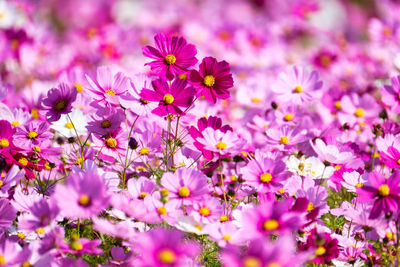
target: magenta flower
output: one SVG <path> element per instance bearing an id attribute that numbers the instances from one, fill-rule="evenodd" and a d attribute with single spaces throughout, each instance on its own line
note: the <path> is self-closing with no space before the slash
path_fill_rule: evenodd
<path id="1" fill-rule="evenodd" d="M 192 169 L 184 168 L 180 168 L 174 173 L 168 172 L 164 174 L 160 181 L 163 187 L 168 190 L 169 194 L 169 201 L 175 201 L 179 203 L 179 205 L 187 205 L 192 204 L 192 201 L 199 200 L 209 192 L 207 182 L 207 178 L 204 174 L 199 171 Z"/>
<path id="2" fill-rule="evenodd" d="M 112 131 L 115 131 L 119 129 L 121 124 L 124 119 L 124 114 L 121 109 L 117 109 L 114 107 L 106 106 L 104 107 L 98 107 L 97 111 L 95 115 L 91 116 L 91 120 L 86 127 L 89 132 L 103 136 L 108 134 Z"/>
<path id="3" fill-rule="evenodd" d="M 385 164 L 387 167 L 395 169 L 396 168 L 400 168 L 400 152 L 393 146 L 389 146 L 386 151 L 383 151 L 380 153 L 381 159 Z"/>
<path id="4" fill-rule="evenodd" d="M 233 87 L 233 80 L 229 65 L 226 61 L 222 61 L 218 62 L 215 58 L 211 57 L 205 57 L 199 67 L 199 71 L 193 70 L 191 72 L 189 78 L 190 83 L 194 86 L 197 92 L 197 96 L 204 96 L 206 100 L 208 100 L 211 102 L 216 103 L 216 99 L 228 99 L 230 96 L 229 88 Z"/>
<path id="5" fill-rule="evenodd" d="M 194 90 L 192 86 L 187 86 L 187 80 L 177 78 L 173 81 L 171 85 L 168 85 L 167 81 L 160 79 L 153 81 L 152 83 L 154 91 L 147 89 L 142 89 L 140 96 L 146 101 L 159 102 L 158 107 L 152 110 L 152 114 L 153 113 L 159 116 L 164 116 L 170 114 L 180 115 L 184 113 L 180 108 L 181 107 L 185 108 L 190 106 L 193 101 L 194 94 Z"/>
<path id="6" fill-rule="evenodd" d="M 278 102 L 287 103 L 289 102 L 298 105 L 309 102 L 316 97 L 315 92 L 316 91 L 322 88 L 323 82 L 319 80 L 319 76 L 317 72 L 313 71 L 309 74 L 306 69 L 302 67 L 295 66 L 288 71 L 279 73 L 277 82 L 271 86 L 272 91 L 276 93 Z"/>
<path id="7" fill-rule="evenodd" d="M 49 125 L 46 121 L 42 122 L 35 120 L 21 127 L 18 127 L 14 136 L 14 142 L 15 146 L 24 150 L 30 152 L 36 147 L 40 147 L 44 142 L 48 142 L 53 135 L 49 130 L 48 132 Z"/>
<path id="8" fill-rule="evenodd" d="M 255 159 L 250 161 L 247 166 L 242 169 L 243 178 L 247 184 L 253 187 L 257 191 L 261 193 L 272 192 L 279 190 L 283 186 L 282 182 L 288 178 L 288 174 L 285 163 L 281 160 L 262 156 L 257 153 Z"/>
<path id="9" fill-rule="evenodd" d="M 193 205 L 189 210 L 188 214 L 192 216 L 197 221 L 208 223 L 218 222 L 219 218 L 224 214 L 224 207 L 218 199 L 210 197 L 206 197 L 199 201 L 196 201 Z"/>
<path id="10" fill-rule="evenodd" d="M 196 257 L 200 251 L 198 245 L 193 242 L 184 241 L 182 232 L 175 230 L 166 230 L 161 228 L 157 228 L 141 234 L 137 239 L 135 247 L 139 255 L 138 258 L 138 262 L 137 266 L 145 266 L 172 267 L 170 266 L 179 267 L 183 267 L 190 266 L 187 261 Z"/>
<path id="11" fill-rule="evenodd" d="M 338 257 L 339 253 L 338 240 L 332 238 L 330 234 L 326 233 L 317 233 L 315 227 L 308 235 L 306 243 L 299 246 L 299 251 L 311 250 L 315 251 L 313 256 L 310 261 L 315 263 L 322 264 L 328 264 L 332 260 Z"/>
<path id="12" fill-rule="evenodd" d="M 383 104 L 390 107 L 392 111 L 396 113 L 400 113 L 400 76 L 396 76 L 391 78 L 391 85 L 384 85 L 381 89 L 382 100 Z"/>
<path id="13" fill-rule="evenodd" d="M 142 49 L 144 57 L 145 56 L 156 60 L 145 64 L 150 66 L 151 70 L 155 72 L 160 77 L 168 80 L 172 80 L 176 76 L 187 72 L 190 67 L 195 65 L 198 61 L 196 58 L 197 51 L 194 45 L 188 44 L 184 38 L 175 36 L 171 37 L 167 37 L 163 34 L 159 33 L 154 37 L 156 48 L 149 46 L 144 46 Z"/>
<path id="14" fill-rule="evenodd" d="M 11 125 L 8 121 L 4 120 L 0 120 L 0 151 L 5 152 L 5 151 L 9 151 L 14 146 L 13 143 L 13 135 L 15 131 L 15 129 L 12 129 Z"/>
<path id="15" fill-rule="evenodd" d="M 46 98 L 42 100 L 42 105 L 44 110 L 47 110 L 46 116 L 47 116 L 49 122 L 58 121 L 62 114 L 69 114 L 72 110 L 72 104 L 76 99 L 77 95 L 77 91 L 68 85 L 64 83 L 60 83 L 57 88 L 52 88 L 48 93 Z"/>
<path id="16" fill-rule="evenodd" d="M 90 217 L 96 215 L 108 207 L 109 203 L 109 199 L 103 179 L 97 173 L 74 173 L 66 178 L 66 184 L 57 184 L 53 197 L 57 203 L 60 209 L 62 215 L 74 218 L 80 218 L 85 219 Z"/>
<path id="17" fill-rule="evenodd" d="M 393 212 L 398 210 L 400 198 L 400 172 L 398 171 L 394 172 L 386 181 L 383 175 L 375 171 L 369 174 L 368 177 L 369 184 L 367 184 L 361 187 L 357 188 L 358 201 L 362 203 L 368 203 L 374 201 L 374 204 L 369 216 L 370 219 L 374 219 L 379 217 L 382 212 L 386 214 Z"/>
<path id="18" fill-rule="evenodd" d="M 97 73 L 96 80 L 92 80 L 87 74 L 86 78 L 90 86 L 89 91 L 94 100 L 93 103 L 95 104 L 104 105 L 119 106 L 119 97 L 124 94 L 127 90 L 129 80 L 123 73 L 119 72 L 114 75 L 110 67 L 103 66 L 97 68 Z"/>

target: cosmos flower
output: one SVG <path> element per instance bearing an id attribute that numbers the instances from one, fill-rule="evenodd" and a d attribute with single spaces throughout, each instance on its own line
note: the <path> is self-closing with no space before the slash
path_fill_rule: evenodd
<path id="1" fill-rule="evenodd" d="M 59 184 L 57 185 L 53 196 L 58 205 L 63 216 L 85 219 L 98 214 L 108 207 L 109 199 L 103 179 L 93 173 L 88 174 L 84 173 L 74 173 L 66 178 L 66 185 Z"/>
<path id="2" fill-rule="evenodd" d="M 199 61 L 195 58 L 197 51 L 194 45 L 188 44 L 184 38 L 175 36 L 169 37 L 161 33 L 155 35 L 154 39 L 156 47 L 146 46 L 142 47 L 143 55 L 155 60 L 145 64 L 150 66 L 151 70 L 155 72 L 160 77 L 168 80 L 172 80 L 176 76 L 187 72 L 190 67 L 195 65 Z"/>
<path id="3" fill-rule="evenodd" d="M 292 103 L 296 105 L 301 105 L 310 101 L 315 98 L 315 91 L 316 91 L 322 88 L 323 82 L 319 80 L 319 74 L 315 71 L 308 73 L 304 67 L 294 66 L 293 68 L 285 72 L 279 73 L 277 82 L 271 85 L 271 90 L 277 94 L 277 101 L 285 103 Z"/>
<path id="4" fill-rule="evenodd" d="M 0 151 L 7 151 L 11 149 L 14 145 L 13 144 L 13 135 L 15 131 L 15 130 L 11 128 L 11 124 L 8 121 L 4 120 L 0 120 Z"/>
<path id="5" fill-rule="evenodd" d="M 400 113 L 400 76 L 396 76 L 391 78 L 391 85 L 384 85 L 381 89 L 380 91 L 382 96 L 382 101 L 386 106 L 390 107 L 391 110 L 396 113 Z"/>
<path id="6" fill-rule="evenodd" d="M 13 221 L 15 220 L 17 216 L 17 212 L 13 207 L 10 202 L 10 201 L 4 198 L 0 198 L 0 229 L 6 229 L 11 226 Z"/>
<path id="7" fill-rule="evenodd" d="M 78 134 L 78 136 L 86 135 L 87 133 L 86 126 L 87 122 L 86 121 L 86 117 L 82 111 L 78 109 L 74 109 L 72 112 L 67 115 L 63 114 L 60 119 L 56 122 L 53 122 L 50 126 L 50 128 L 56 130 L 58 133 L 67 138 L 74 137 Z"/>
<path id="8" fill-rule="evenodd" d="M 0 197 L 7 197 L 8 195 L 8 190 L 17 183 L 25 176 L 25 171 L 22 169 L 21 171 L 17 165 L 13 165 L 11 168 L 4 177 L 0 177 Z"/>
<path id="9" fill-rule="evenodd" d="M 44 142 L 48 142 L 53 135 L 52 133 L 48 131 L 49 125 L 46 121 L 41 122 L 36 120 L 30 122 L 22 127 L 18 127 L 14 136 L 14 143 L 17 147 L 29 152 L 31 152 L 34 147 L 40 147 Z"/>
<path id="10" fill-rule="evenodd" d="M 199 71 L 193 70 L 190 73 L 189 80 L 196 90 L 196 96 L 204 96 L 205 99 L 213 103 L 216 103 L 216 99 L 228 99 L 230 96 L 230 92 L 227 90 L 233 87 L 233 80 L 229 65 L 226 61 L 222 61 L 218 62 L 215 58 L 211 57 L 205 57 L 199 67 Z"/>
<path id="11" fill-rule="evenodd" d="M 106 135 L 113 131 L 117 131 L 120 127 L 120 126 L 124 119 L 124 115 L 122 110 L 114 108 L 115 107 L 106 106 L 104 107 L 98 107 L 95 114 L 91 116 L 86 127 L 89 132 L 102 136 Z"/>
<path id="12" fill-rule="evenodd" d="M 169 201 L 175 201 L 182 205 L 187 205 L 192 204 L 193 201 L 202 199 L 201 198 L 209 192 L 207 184 L 207 179 L 205 175 L 197 170 L 185 168 L 180 168 L 174 173 L 168 172 L 164 173 L 164 174 L 160 181 L 163 187 L 168 190 L 168 197 Z"/>
<path id="13" fill-rule="evenodd" d="M 177 78 L 173 81 L 171 85 L 168 85 L 167 81 L 160 79 L 153 81 L 152 84 L 154 91 L 147 89 L 142 89 L 140 94 L 141 98 L 147 101 L 157 102 L 159 103 L 158 107 L 152 110 L 152 114 L 153 113 L 159 116 L 165 116 L 169 114 L 181 115 L 185 113 L 179 107 L 185 108 L 189 107 L 193 100 L 194 95 L 194 91 L 191 86 L 187 86 L 187 80 Z"/>
<path id="14" fill-rule="evenodd" d="M 47 111 L 46 116 L 48 117 L 48 121 L 52 122 L 59 120 L 62 114 L 69 114 L 72 110 L 72 105 L 75 100 L 77 95 L 77 91 L 73 89 L 65 83 L 60 83 L 57 88 L 53 88 L 48 92 L 47 97 L 42 100 L 43 109 Z"/>
<path id="15" fill-rule="evenodd" d="M 368 203 L 374 201 L 373 207 L 370 213 L 369 218 L 374 219 L 378 218 L 382 213 L 387 214 L 391 212 L 397 211 L 399 206 L 400 196 L 400 172 L 398 171 L 395 172 L 386 180 L 382 174 L 378 172 L 374 171 L 368 175 L 368 183 L 361 187 L 357 188 L 358 200 L 361 203 Z"/>

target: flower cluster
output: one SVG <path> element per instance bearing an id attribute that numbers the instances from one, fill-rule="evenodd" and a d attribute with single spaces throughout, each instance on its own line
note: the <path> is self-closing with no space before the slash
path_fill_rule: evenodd
<path id="1" fill-rule="evenodd" d="M 166 267 L 207 266 L 262 267 L 304 266 L 392 266 L 400 264 L 400 40 L 399 1 L 284 0 L 242 0 L 166 1 L 88 0 L 0 1 L 0 197 L 0 266 L 113 266 Z"/>

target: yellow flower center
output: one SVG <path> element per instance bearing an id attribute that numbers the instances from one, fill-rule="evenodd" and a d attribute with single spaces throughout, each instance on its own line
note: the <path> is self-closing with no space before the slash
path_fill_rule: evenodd
<path id="1" fill-rule="evenodd" d="M 46 170 L 50 170 L 53 168 L 51 167 L 49 162 L 46 162 L 44 165 L 46 169 Z"/>
<path id="2" fill-rule="evenodd" d="M 268 173 L 264 173 L 260 175 L 259 180 L 263 183 L 268 183 L 272 180 L 272 176 L 271 174 L 267 172 Z"/>
<path id="3" fill-rule="evenodd" d="M 58 111 L 62 111 L 66 108 L 67 104 L 65 100 L 59 100 L 54 107 L 55 110 Z"/>
<path id="4" fill-rule="evenodd" d="M 397 99 L 400 100 L 400 92 L 397 96 Z"/>
<path id="5" fill-rule="evenodd" d="M 21 266 L 22 267 L 33 267 L 33 265 L 28 261 L 24 262 Z"/>
<path id="6" fill-rule="evenodd" d="M 354 113 L 355 116 L 359 118 L 364 117 L 365 113 L 365 112 L 363 108 L 357 108 L 355 112 Z"/>
<path id="7" fill-rule="evenodd" d="M 111 121 L 109 120 L 105 120 L 101 122 L 101 126 L 103 129 L 111 127 Z"/>
<path id="8" fill-rule="evenodd" d="M 212 75 L 208 75 L 204 77 L 203 84 L 208 87 L 212 87 L 215 83 L 215 79 Z"/>
<path id="9" fill-rule="evenodd" d="M 159 252 L 158 257 L 161 263 L 168 264 L 172 264 L 176 261 L 176 257 L 175 252 L 170 249 L 163 249 Z"/>
<path id="10" fill-rule="evenodd" d="M 295 87 L 293 91 L 295 93 L 299 93 L 303 92 L 303 88 L 299 85 Z"/>
<path id="11" fill-rule="evenodd" d="M 280 138 L 280 143 L 284 145 L 287 145 L 289 142 L 289 138 L 286 136 L 284 136 Z"/>
<path id="12" fill-rule="evenodd" d="M 32 118 L 34 119 L 38 119 L 40 117 L 39 112 L 39 110 L 35 108 L 34 107 L 31 111 Z"/>
<path id="13" fill-rule="evenodd" d="M 254 96 L 251 100 L 251 102 L 256 103 L 260 103 L 261 101 L 259 98 L 255 97 Z"/>
<path id="14" fill-rule="evenodd" d="M 294 115 L 289 113 L 285 115 L 284 118 L 285 121 L 292 121 L 294 117 Z"/>
<path id="15" fill-rule="evenodd" d="M 69 129 L 73 129 L 74 127 L 74 126 L 71 122 L 67 122 L 65 125 L 65 128 Z"/>
<path id="16" fill-rule="evenodd" d="M 20 125 L 19 121 L 14 121 L 11 123 L 13 127 L 19 126 Z"/>
<path id="17" fill-rule="evenodd" d="M 80 93 L 83 91 L 83 86 L 80 84 L 75 84 L 75 86 L 74 86 L 77 92 Z"/>
<path id="18" fill-rule="evenodd" d="M 363 184 L 362 183 L 358 183 L 354 186 L 358 188 L 363 186 Z"/>
<path id="19" fill-rule="evenodd" d="M 0 254 L 0 263 L 1 265 L 5 265 L 6 263 L 4 256 Z"/>
<path id="20" fill-rule="evenodd" d="M 179 80 L 180 79 L 182 79 L 186 80 L 187 78 L 187 74 L 182 74 L 178 75 Z"/>
<path id="21" fill-rule="evenodd" d="M 398 159 L 397 162 L 398 165 L 400 165 L 400 159 Z M 0 147 L 1 145 L 1 140 L 0 142 Z"/>
<path id="22" fill-rule="evenodd" d="M 388 196 L 390 193 L 390 187 L 389 189 L 388 185 L 384 184 L 380 186 L 378 190 L 379 191 L 379 195 L 383 197 Z"/>
<path id="23" fill-rule="evenodd" d="M 386 234 L 386 238 L 388 238 L 390 240 L 394 240 L 395 236 L 396 235 L 392 232 L 387 232 Z"/>
<path id="24" fill-rule="evenodd" d="M 18 162 L 24 166 L 27 166 L 28 164 L 28 160 L 25 158 L 23 157 L 19 159 Z"/>
<path id="25" fill-rule="evenodd" d="M 166 56 L 164 60 L 166 64 L 171 65 L 175 63 L 176 61 L 176 57 L 174 55 L 170 54 Z"/>
<path id="26" fill-rule="evenodd" d="M 281 264 L 277 262 L 274 262 L 267 264 L 266 267 L 281 267 Z"/>
<path id="27" fill-rule="evenodd" d="M 9 146 L 10 145 L 8 140 L 6 139 L 0 139 L 0 146 L 1 148 L 5 148 Z"/>
<path id="28" fill-rule="evenodd" d="M 163 187 L 160 191 L 160 193 L 163 198 L 168 197 L 169 193 L 168 189 L 164 188 Z"/>
<path id="29" fill-rule="evenodd" d="M 201 215 L 206 217 L 210 215 L 210 211 L 207 207 L 204 207 L 200 208 L 199 212 Z"/>
<path id="30" fill-rule="evenodd" d="M 147 104 L 150 102 L 141 98 L 140 99 L 139 101 L 143 104 Z"/>
<path id="31" fill-rule="evenodd" d="M 106 140 L 106 145 L 110 148 L 115 148 L 117 145 L 117 140 L 111 137 Z"/>
<path id="32" fill-rule="evenodd" d="M 170 94 L 166 94 L 165 96 L 164 94 L 163 101 L 164 103 L 168 104 L 168 105 L 173 103 L 174 99 L 174 97 Z"/>
<path id="33" fill-rule="evenodd" d="M 157 210 L 158 214 L 163 215 L 167 214 L 167 211 L 165 207 L 159 207 Z"/>
<path id="34" fill-rule="evenodd" d="M 40 153 L 41 152 L 41 148 L 38 146 L 34 146 L 33 149 L 34 152 Z"/>
<path id="35" fill-rule="evenodd" d="M 139 196 L 140 199 L 144 199 L 148 194 L 148 192 L 141 192 Z"/>
<path id="36" fill-rule="evenodd" d="M 78 240 L 76 241 L 75 241 L 70 244 L 70 248 L 76 251 L 79 251 L 83 249 L 83 246 L 79 240 Z"/>
<path id="37" fill-rule="evenodd" d="M 27 137 L 30 139 L 36 139 L 34 138 L 38 137 L 38 133 L 34 131 L 30 131 L 32 132 L 28 132 Z"/>
<path id="38" fill-rule="evenodd" d="M 325 254 L 326 253 L 326 249 L 322 246 L 319 246 L 316 250 L 315 255 L 317 256 L 321 256 Z"/>
<path id="39" fill-rule="evenodd" d="M 35 228 L 35 232 L 38 234 L 42 234 L 45 233 L 45 229 L 41 227 L 40 227 L 36 229 Z"/>
<path id="40" fill-rule="evenodd" d="M 334 107 L 338 110 L 342 109 L 341 108 L 341 102 L 340 101 L 336 101 L 334 104 Z"/>
<path id="41" fill-rule="evenodd" d="M 150 151 L 148 147 L 144 147 L 139 150 L 139 154 L 144 155 L 148 155 Z"/>
<path id="42" fill-rule="evenodd" d="M 190 195 L 190 191 L 186 186 L 185 188 L 184 186 L 180 188 L 178 192 L 179 197 L 184 198 L 188 197 Z"/>
<path id="43" fill-rule="evenodd" d="M 231 236 L 229 235 L 224 235 L 223 238 L 225 241 L 230 241 L 231 240 Z"/>
<path id="44" fill-rule="evenodd" d="M 282 194 L 285 193 L 285 189 L 283 188 L 282 188 L 278 190 L 278 193 Z"/>
<path id="45" fill-rule="evenodd" d="M 0 182 L 0 189 L 3 185 L 4 183 L 1 179 Z"/>
<path id="46" fill-rule="evenodd" d="M 22 239 L 25 239 L 26 237 L 26 235 L 24 233 L 20 232 L 16 235 Z"/>
<path id="47" fill-rule="evenodd" d="M 314 208 L 314 206 L 312 202 L 309 202 L 308 206 L 307 207 L 307 211 L 309 212 L 313 210 Z"/>
<path id="48" fill-rule="evenodd" d="M 219 222 L 225 222 L 229 220 L 229 217 L 226 215 L 222 215 L 219 220 L 221 221 Z"/>
<path id="49" fill-rule="evenodd" d="M 263 225 L 264 230 L 270 230 L 268 231 L 275 230 L 278 228 L 279 224 L 277 220 L 273 219 L 268 219 L 270 220 L 265 221 Z"/>
<path id="50" fill-rule="evenodd" d="M 250 256 L 246 257 L 243 261 L 243 267 L 261 267 L 262 265 L 261 260 L 257 258 L 252 256 Z"/>
<path id="51" fill-rule="evenodd" d="M 227 148 L 227 144 L 223 142 L 219 141 L 216 145 L 216 148 L 222 150 L 226 149 Z"/>
<path id="52" fill-rule="evenodd" d="M 79 205 L 86 207 L 90 205 L 91 201 L 90 197 L 88 195 L 84 194 L 80 196 L 79 201 Z"/>
<path id="53" fill-rule="evenodd" d="M 115 91 L 111 89 L 109 89 L 104 92 L 110 95 L 113 96 L 115 95 Z"/>

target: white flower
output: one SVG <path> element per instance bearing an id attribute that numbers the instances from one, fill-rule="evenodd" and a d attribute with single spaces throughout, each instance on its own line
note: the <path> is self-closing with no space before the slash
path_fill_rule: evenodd
<path id="1" fill-rule="evenodd" d="M 301 176 L 306 176 L 310 177 L 314 179 L 325 179 L 331 177 L 335 170 L 332 166 L 325 166 L 318 158 L 314 157 L 310 157 L 306 159 L 304 157 L 298 158 L 292 155 L 286 163 L 286 165 L 289 171 L 297 174 Z"/>
<path id="2" fill-rule="evenodd" d="M 67 115 L 62 115 L 60 119 L 56 122 L 55 123 L 54 121 L 50 127 L 55 130 L 62 135 L 68 138 L 71 137 L 75 137 L 77 132 L 79 136 L 87 134 L 86 123 L 87 125 L 85 116 L 82 111 L 78 109 L 74 109 L 71 113 L 67 114 L 71 117 L 72 122 L 68 119 Z"/>
<path id="3" fill-rule="evenodd" d="M 197 221 L 191 216 L 180 216 L 177 218 L 177 222 L 174 226 L 178 229 L 185 232 L 196 233 L 194 234 L 201 235 L 206 234 L 206 231 L 205 233 L 204 228 L 205 224 Z"/>
<path id="4" fill-rule="evenodd" d="M 13 4 L 7 1 L 0 1 L 0 28 L 9 28 L 13 26 L 16 26 L 22 22 L 22 14 L 20 14 Z"/>

